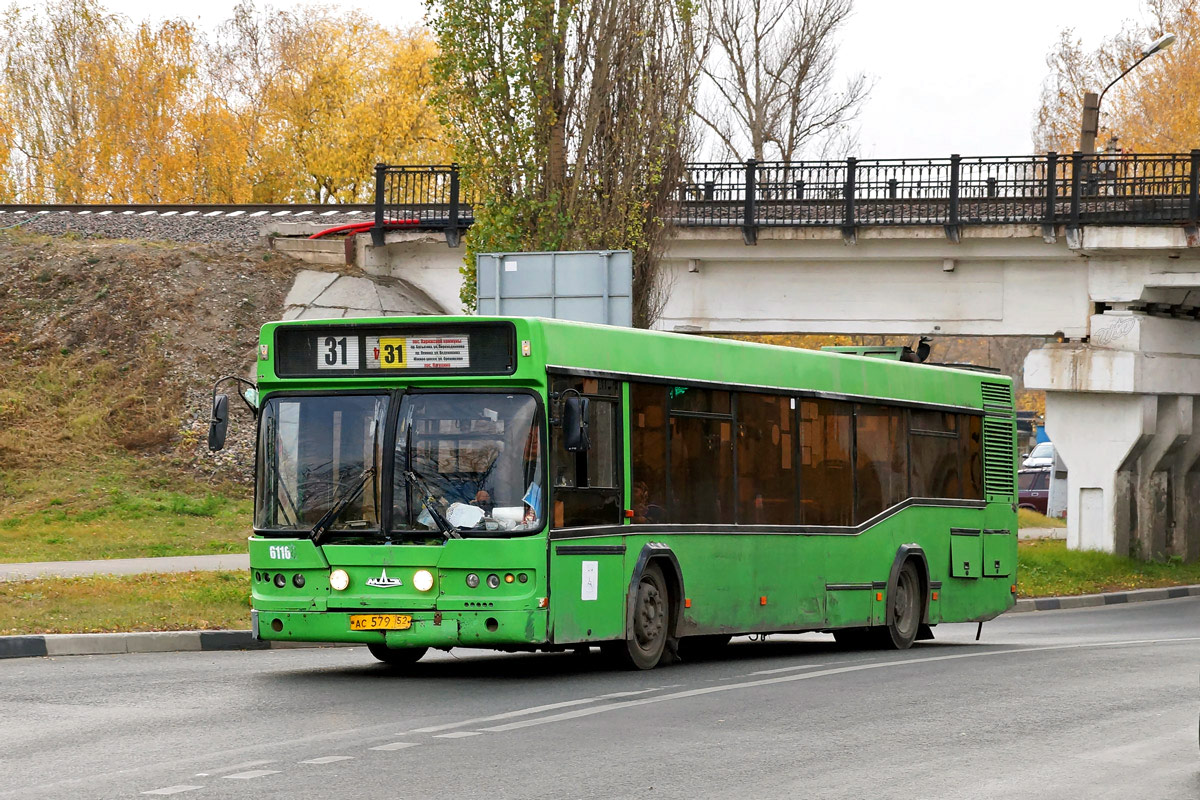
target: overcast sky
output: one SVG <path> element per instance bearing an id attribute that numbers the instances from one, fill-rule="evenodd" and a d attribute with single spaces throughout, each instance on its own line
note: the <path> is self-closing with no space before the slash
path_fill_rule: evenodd
<path id="1" fill-rule="evenodd" d="M 1045 56 L 1062 27 L 1073 27 L 1089 47 L 1118 31 L 1123 20 L 1141 17 L 1138 0 L 906 0 L 855 0 L 855 14 L 843 32 L 838 64 L 843 73 L 865 72 L 875 84 L 859 121 L 860 157 L 902 157 L 1023 154 L 1031 151 L 1031 131 L 1045 69 Z M 181 15 L 209 29 L 228 16 L 236 0 L 208 0 L 189 11 L 154 0 L 107 0 L 106 7 L 135 19 Z M 359 9 L 389 24 L 405 26 L 421 22 L 423 3 L 419 0 L 384 2 L 361 0 L 332 0 L 324 5 Z M 276 1 L 278 7 L 300 4 Z"/>

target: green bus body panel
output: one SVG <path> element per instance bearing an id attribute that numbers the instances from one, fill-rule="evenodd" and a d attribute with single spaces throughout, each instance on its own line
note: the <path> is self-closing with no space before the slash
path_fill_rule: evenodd
<path id="1" fill-rule="evenodd" d="M 306 539 L 250 538 L 253 597 L 262 639 L 386 643 L 392 646 L 468 646 L 506 648 L 605 641 L 625 637 L 628 592 L 641 549 L 651 543 L 669 548 L 678 562 L 685 591 L 677 631 L 680 635 L 816 630 L 887 623 L 887 582 L 898 551 L 905 546 L 920 548 L 928 565 L 927 622 L 989 620 L 1012 606 L 1016 569 L 1016 497 L 991 491 L 982 507 L 909 505 L 859 533 L 722 531 L 697 534 L 670 529 L 648 533 L 616 525 L 585 537 L 567 529 L 511 539 L 462 539 L 439 545 L 338 544 L 335 537 L 319 548 Z M 529 388 L 546 398 L 548 369 L 610 374 L 624 380 L 687 381 L 935 405 L 983 411 L 982 381 L 1011 392 L 1011 380 L 1004 376 L 858 356 L 552 320 L 490 317 L 412 317 L 266 323 L 259 336 L 269 355 L 258 360 L 258 393 L 436 387 Z M 416 374 L 280 379 L 273 371 L 274 336 L 278 327 L 452 323 L 461 324 L 500 319 L 513 322 L 517 343 L 516 371 L 504 376 Z M 412 628 L 404 631 L 349 631 L 350 613 L 386 611 L 412 614 Z M 623 476 L 628 508 L 631 479 L 630 414 L 627 399 L 622 408 Z M 410 579 L 418 568 L 432 571 L 436 585 L 428 592 L 416 592 Z M 334 567 L 346 570 L 352 582 L 344 593 L 329 589 L 328 574 Z M 366 581 L 384 574 L 402 584 L 385 588 L 367 587 Z M 488 589 L 485 576 L 495 573 L 502 579 L 497 590 Z M 465 576 L 474 571 L 480 578 L 479 588 L 468 589 Z M 527 575 L 526 583 L 502 581 L 509 573 Z M 303 589 L 292 584 L 296 574 L 304 575 Z M 520 355 L 523 341 L 530 342 L 530 356 Z M 276 574 L 285 575 L 285 587 L 274 585 Z"/>
<path id="2" fill-rule="evenodd" d="M 981 530 L 974 530 L 950 531 L 951 555 L 951 576 L 959 578 L 979 578 L 982 574 L 982 545 Z"/>

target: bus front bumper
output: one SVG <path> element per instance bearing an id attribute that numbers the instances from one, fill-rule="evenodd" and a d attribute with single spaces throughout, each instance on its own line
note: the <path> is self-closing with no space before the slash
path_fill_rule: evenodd
<path id="1" fill-rule="evenodd" d="M 439 611 L 372 610 L 365 613 L 386 614 L 402 614 L 411 616 L 411 627 L 405 630 L 350 630 L 350 617 L 365 612 L 333 611 L 282 611 L 252 609 L 251 614 L 253 638 L 271 641 L 291 641 L 349 643 L 385 643 L 390 647 L 477 647 L 502 649 L 509 646 L 537 646 L 547 643 L 547 610 L 470 612 L 462 611 Z"/>

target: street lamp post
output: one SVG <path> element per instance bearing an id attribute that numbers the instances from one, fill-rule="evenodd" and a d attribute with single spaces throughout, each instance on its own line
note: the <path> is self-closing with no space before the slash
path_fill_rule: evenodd
<path id="1" fill-rule="evenodd" d="M 1079 150 L 1087 156 L 1095 152 L 1095 140 L 1098 130 L 1100 104 L 1104 95 L 1109 89 L 1150 56 L 1168 48 L 1174 43 L 1176 36 L 1171 33 L 1166 33 L 1147 46 L 1144 50 L 1141 57 L 1106 86 L 1099 95 L 1093 92 L 1085 93 L 1083 107 L 1080 144 Z"/>

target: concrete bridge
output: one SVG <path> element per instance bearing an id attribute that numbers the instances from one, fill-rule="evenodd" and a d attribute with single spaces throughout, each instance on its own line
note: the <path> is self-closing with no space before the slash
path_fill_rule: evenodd
<path id="1" fill-rule="evenodd" d="M 707 173 L 681 187 L 678 226 L 664 256 L 667 299 L 656 328 L 699 333 L 820 333 L 1042 336 L 1054 342 L 1030 353 L 1025 363 L 1025 386 L 1046 391 L 1046 426 L 1069 470 L 1068 545 L 1147 557 L 1200 558 L 1200 310 L 1200 233 L 1197 228 L 1200 150 L 1185 155 L 1139 156 L 1114 162 L 1091 156 L 898 162 L 849 162 L 830 178 L 831 162 L 808 165 L 747 165 L 749 178 L 736 185 Z M 426 308 L 458 313 L 463 249 L 453 247 L 470 215 L 439 206 L 442 224 L 382 226 L 350 243 L 277 238 L 274 246 L 304 258 L 352 263 L 379 282 L 401 281 L 423 292 Z M 316 295 L 290 311 L 291 316 L 366 314 L 372 310 L 325 306 Z M 273 235 L 293 238 L 309 229 L 277 223 Z M 403 215 L 377 207 L 377 222 Z"/>

